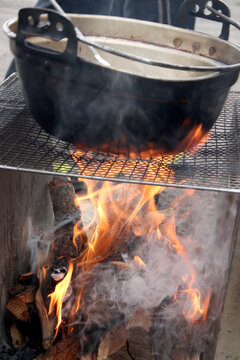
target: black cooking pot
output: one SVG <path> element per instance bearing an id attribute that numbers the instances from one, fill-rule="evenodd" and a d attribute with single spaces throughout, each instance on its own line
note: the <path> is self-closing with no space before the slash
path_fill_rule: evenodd
<path id="1" fill-rule="evenodd" d="M 36 121 L 49 133 L 61 139 L 90 149 L 113 153 L 128 154 L 150 150 L 158 153 L 176 153 L 196 144 L 213 126 L 224 104 L 230 88 L 238 78 L 238 69 L 221 73 L 216 71 L 202 72 L 160 68 L 155 66 L 145 65 L 102 52 L 101 56 L 111 63 L 111 68 L 97 63 L 87 45 L 78 42 L 74 29 L 70 21 L 51 10 L 29 8 L 20 10 L 18 22 L 10 21 L 5 24 L 5 31 L 10 38 L 12 50 L 15 56 L 16 64 L 22 83 L 25 98 Z M 84 15 L 72 15 L 71 19 L 80 28 L 87 38 L 136 55 L 142 55 L 157 59 L 190 65 L 213 67 L 219 65 L 240 63 L 240 49 L 224 40 L 192 31 L 154 23 L 120 18 Z"/>

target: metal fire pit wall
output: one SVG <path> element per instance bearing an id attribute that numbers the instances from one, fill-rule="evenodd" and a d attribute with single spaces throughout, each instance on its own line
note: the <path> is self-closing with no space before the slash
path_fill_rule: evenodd
<path id="1" fill-rule="evenodd" d="M 74 162 L 71 152 L 76 154 L 74 145 L 59 140 L 47 134 L 33 119 L 24 101 L 18 77 L 15 73 L 0 86 L 0 168 L 74 177 L 116 181 L 145 184 L 231 192 L 240 193 L 240 92 L 231 92 L 220 116 L 210 134 L 211 135 L 207 142 L 202 144 L 196 152 L 177 155 L 171 159 L 167 157 L 147 159 L 137 158 L 133 159 L 107 154 L 103 155 L 93 151 L 81 150 L 78 156 L 78 165 Z"/>

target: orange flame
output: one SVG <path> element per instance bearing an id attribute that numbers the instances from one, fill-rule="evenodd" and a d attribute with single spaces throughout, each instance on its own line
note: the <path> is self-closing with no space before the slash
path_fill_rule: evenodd
<path id="1" fill-rule="evenodd" d="M 73 243 L 77 246 L 76 239 L 83 231 L 87 231 L 87 243 L 77 259 L 77 268 L 84 272 L 91 270 L 95 264 L 104 260 L 121 247 L 121 251 L 127 250 L 127 239 L 133 235 L 142 237 L 148 241 L 166 241 L 167 249 L 183 259 L 189 271 L 183 279 L 184 290 L 180 290 L 180 285 L 174 297 L 175 301 L 184 300 L 183 314 L 190 323 L 200 318 L 205 319 L 207 315 L 211 293 L 211 289 L 205 295 L 197 288 L 195 272 L 186 243 L 177 233 L 174 215 L 157 209 L 155 201 L 155 196 L 163 191 L 164 187 L 145 185 L 133 185 L 119 183 L 103 182 L 100 187 L 93 181 L 84 180 L 87 186 L 87 194 L 76 199 L 75 205 L 83 209 L 87 201 L 94 210 L 94 215 L 83 229 L 77 224 L 74 229 Z M 175 175 L 170 166 L 174 160 L 181 159 L 184 153 L 164 155 L 150 146 L 149 150 L 140 153 L 142 159 L 152 159 L 157 160 L 149 163 L 144 176 L 144 181 L 150 181 L 153 177 L 156 182 L 163 182 L 174 183 Z M 119 169 L 122 168 L 122 175 L 127 174 L 137 168 L 140 172 L 141 164 L 138 160 L 139 154 L 130 153 L 129 161 L 120 156 L 109 160 L 112 164 L 107 174 L 109 178 L 114 177 L 119 173 Z M 56 308 L 58 318 L 57 329 L 61 322 L 61 311 L 62 301 L 67 290 L 72 274 L 73 268 L 71 264 L 67 275 L 63 281 L 57 285 L 54 293 L 50 295 L 51 299 L 49 314 Z M 209 137 L 203 130 L 201 124 L 192 129 L 180 145 L 181 149 L 185 151 L 192 149 L 190 154 L 203 145 Z M 85 150 L 77 149 L 71 154 L 81 173 L 91 176 L 91 167 L 87 168 L 84 160 Z M 81 299 L 84 287 L 84 280 L 77 292 L 77 296 L 72 308 L 71 316 L 81 308 Z M 182 195 L 171 203 L 171 209 L 176 208 L 184 196 L 193 196 L 195 190 L 184 190 Z M 141 267 L 147 266 L 139 256 L 135 255 L 133 260 Z M 186 119 L 184 126 L 190 126 L 190 119 Z M 95 154 L 88 152 L 89 159 L 94 158 Z M 120 166 L 124 160 L 124 167 Z"/>
<path id="2" fill-rule="evenodd" d="M 49 295 L 47 295 L 51 298 L 50 302 L 48 315 L 50 315 L 54 312 L 55 308 L 56 310 L 57 321 L 55 337 L 57 333 L 62 320 L 62 307 L 63 301 L 69 286 L 72 276 L 73 270 L 73 266 L 72 262 L 69 262 L 69 266 L 67 274 L 62 281 L 57 284 L 53 293 Z"/>
<path id="3" fill-rule="evenodd" d="M 182 239 L 177 234 L 174 215 L 162 212 L 157 209 L 155 200 L 155 196 L 163 191 L 164 187 L 122 184 L 116 184 L 104 181 L 100 189 L 96 189 L 96 183 L 92 181 L 85 181 L 88 189 L 88 194 L 78 198 L 78 203 L 81 209 L 81 202 L 86 200 L 90 201 L 95 211 L 94 221 L 96 221 L 95 231 L 88 240 L 87 247 L 82 253 L 78 260 L 78 267 L 85 271 L 89 270 L 98 262 L 102 261 L 109 256 L 133 233 L 137 236 L 145 237 L 148 241 L 158 240 L 163 241 L 167 239 L 169 249 L 174 252 L 183 259 L 189 271 L 182 280 L 184 284 L 185 290 L 177 290 L 174 299 L 178 302 L 180 294 L 186 294 L 185 298 L 181 297 L 183 304 L 183 314 L 190 323 L 195 321 L 200 318 L 205 319 L 207 315 L 211 293 L 210 289 L 207 295 L 203 296 L 198 288 L 194 286 L 196 279 L 195 271 L 186 246 L 182 244 Z M 194 191 L 188 190 L 183 190 L 183 194 L 174 200 L 171 205 L 171 209 L 177 208 L 182 199 L 186 196 L 193 196 Z M 142 267 L 146 267 L 146 263 L 136 254 L 133 260 Z M 75 302 L 75 310 L 79 309 L 80 297 Z M 82 296 L 82 288 L 78 295 Z"/>
<path id="4" fill-rule="evenodd" d="M 42 267 L 43 277 L 44 281 L 46 279 L 47 271 L 45 266 L 43 265 Z"/>
<path id="5" fill-rule="evenodd" d="M 170 158 L 178 154 L 178 158 L 179 156 L 183 156 L 185 152 L 191 151 L 195 152 L 198 148 L 198 146 L 204 145 L 211 135 L 204 129 L 202 124 L 194 125 L 195 120 L 188 116 L 182 123 L 182 127 L 183 131 L 187 134 L 177 146 L 171 151 L 167 152 L 166 150 L 159 148 L 157 144 L 151 142 L 146 146 L 146 150 L 141 150 L 137 152 L 131 151 L 131 144 L 125 144 L 124 148 L 122 153 L 120 145 L 120 152 L 116 155 L 121 159 L 125 159 L 126 157 L 130 159 L 154 159 L 165 162 Z M 100 148 L 89 148 L 84 144 L 78 143 L 76 151 L 70 151 L 77 164 L 79 159 L 84 159 L 86 150 L 94 151 L 100 154 L 106 155 L 107 154 L 114 156 L 117 154 L 113 153 L 109 153 L 109 148 L 117 148 L 114 143 L 108 144 L 101 144 Z M 87 155 L 91 157 L 91 151 Z M 94 157 L 94 153 L 92 153 L 92 157 Z M 123 139 L 123 145 L 125 142 Z"/>
<path id="6" fill-rule="evenodd" d="M 185 274 L 182 278 L 183 282 L 187 288 L 183 290 L 177 289 L 176 294 L 177 299 L 179 294 L 186 294 L 186 299 L 184 303 L 183 310 L 182 312 L 184 317 L 191 323 L 200 320 L 205 321 L 207 317 L 210 301 L 212 289 L 208 288 L 207 292 L 204 296 L 197 287 L 193 287 L 196 280 L 196 275 L 194 269 L 190 269 L 189 274 Z"/>
<path id="7" fill-rule="evenodd" d="M 208 311 L 210 300 L 211 291 L 209 291 L 202 302 L 202 295 L 199 289 L 195 288 L 191 289 L 191 288 L 181 291 L 186 294 L 187 294 L 187 300 L 186 300 L 183 312 L 184 317 L 190 321 L 191 322 L 193 322 L 201 318 L 204 320 L 206 319 Z"/>
<path id="8" fill-rule="evenodd" d="M 139 265 L 142 267 L 146 267 L 146 265 L 142 259 L 137 255 L 134 256 L 134 261 Z"/>

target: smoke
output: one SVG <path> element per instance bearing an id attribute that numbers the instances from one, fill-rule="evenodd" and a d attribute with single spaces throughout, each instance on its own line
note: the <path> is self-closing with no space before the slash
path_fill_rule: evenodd
<path id="1" fill-rule="evenodd" d="M 49 251 L 51 245 L 55 239 L 55 235 L 58 230 L 63 228 L 67 225 L 72 223 L 75 219 L 75 217 L 68 216 L 60 222 L 52 229 L 47 232 L 36 233 L 34 230 L 31 217 L 28 218 L 28 237 L 27 246 L 30 252 L 30 265 L 32 273 L 36 272 L 38 266 L 44 263 L 47 258 Z"/>
<path id="2" fill-rule="evenodd" d="M 85 290 L 84 305 L 87 315 L 83 332 L 91 333 L 91 329 L 102 328 L 102 324 L 111 324 L 114 315 L 121 314 L 126 321 L 133 316 L 134 312 L 140 309 L 147 311 L 153 310 L 158 321 L 153 322 L 152 329 L 153 333 L 152 340 L 155 353 L 168 352 L 174 347 L 180 349 L 184 348 L 196 352 L 205 351 L 214 336 L 222 309 L 227 274 L 229 267 L 232 245 L 232 227 L 236 209 L 234 205 L 229 209 L 228 198 L 223 194 L 196 191 L 191 197 L 183 190 L 167 189 L 157 197 L 157 206 L 166 216 L 162 223 L 167 222 L 166 218 L 174 216 L 177 236 L 181 241 L 182 248 L 177 249 L 171 238 L 172 234 L 165 230 L 163 225 L 161 240 L 157 239 L 156 232 L 147 235 L 139 236 L 131 235 L 127 240 L 127 250 L 119 255 L 119 259 L 129 265 L 129 269 L 121 270 L 114 268 L 110 259 L 97 264 L 90 271 L 91 275 L 89 283 L 84 280 L 86 273 L 80 272 L 74 282 L 74 288 L 80 288 L 85 283 Z M 195 295 L 200 294 L 200 309 L 193 314 L 192 298 L 185 291 L 187 287 L 191 287 Z M 206 315 L 200 313 L 205 301 L 209 301 L 209 308 Z M 122 185 L 128 189 L 128 195 L 139 187 L 130 185 Z M 134 258 L 135 254 L 143 260 L 146 265 L 139 265 Z M 164 347 L 159 338 L 169 339 L 169 345 Z M 142 208 L 142 223 L 147 222 L 147 216 Z M 229 222 L 221 222 L 227 213 Z M 164 202 L 172 205 L 166 209 Z M 172 202 L 167 199 L 177 198 Z"/>
<path id="3" fill-rule="evenodd" d="M 111 237 L 116 238 L 118 230 L 120 240 L 117 244 L 113 253 L 99 261 L 98 246 L 95 255 L 97 260 L 95 265 L 76 268 L 71 284 L 71 297 L 63 304 L 62 317 L 67 322 L 73 306 L 80 294 L 80 309 L 71 320 L 71 324 L 80 328 L 80 338 L 88 338 L 88 348 L 83 351 L 94 351 L 107 332 L 124 321 L 129 321 L 138 309 L 153 313 L 151 332 L 152 353 L 170 355 L 173 348 L 180 350 L 184 349 L 194 353 L 205 351 L 214 338 L 222 309 L 226 281 L 231 257 L 232 243 L 232 232 L 236 211 L 236 203 L 229 207 L 229 197 L 215 192 L 191 191 L 168 188 L 152 188 L 161 191 L 154 199 L 155 210 L 150 211 L 147 203 L 137 210 L 133 220 L 130 215 L 137 209 L 141 201 L 143 192 L 147 189 L 137 185 L 117 184 L 108 199 L 104 199 L 105 215 L 105 222 L 111 224 L 101 241 Z M 32 235 L 31 224 L 29 221 L 30 240 L 28 244 L 32 251 L 31 259 L 32 269 L 36 269 L 36 264 L 47 255 L 55 230 L 42 237 Z M 95 230 L 101 238 L 101 222 L 99 216 L 94 216 L 93 206 L 88 207 L 86 199 L 82 202 L 82 220 L 89 237 L 93 236 Z M 194 313 L 192 304 L 193 296 L 197 299 L 200 293 L 198 310 Z M 208 300 L 208 309 L 205 313 L 201 311 Z M 121 210 L 123 215 L 117 217 L 116 209 Z M 193 290 L 193 295 L 189 296 L 188 289 Z M 102 188 L 98 184 L 95 190 Z M 125 230 L 127 224 L 131 230 Z M 65 225 L 60 223 L 58 229 Z M 90 221 L 92 226 L 87 226 Z"/>

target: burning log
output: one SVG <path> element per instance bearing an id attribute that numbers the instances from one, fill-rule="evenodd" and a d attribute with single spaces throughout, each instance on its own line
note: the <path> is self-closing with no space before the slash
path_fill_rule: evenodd
<path id="1" fill-rule="evenodd" d="M 73 240 L 73 227 L 80 223 L 79 227 L 81 228 L 81 214 L 79 209 L 75 205 L 75 190 L 69 178 L 61 177 L 55 177 L 49 184 L 49 190 L 51 195 L 53 206 L 57 230 L 55 231 L 54 240 L 51 245 L 48 255 L 48 259 L 40 259 L 37 272 L 39 281 L 39 288 L 36 294 L 36 303 L 42 327 L 42 344 L 44 349 L 47 350 L 51 347 L 54 339 L 55 331 L 57 320 L 56 315 L 49 315 L 49 307 L 50 301 L 49 296 L 54 290 L 55 285 L 64 278 L 67 272 L 68 263 L 67 259 L 74 258 L 79 255 L 79 252 L 85 240 L 85 236 L 84 232 L 75 238 L 75 243 Z"/>
<path id="2" fill-rule="evenodd" d="M 50 252 L 54 254 L 54 258 L 57 259 L 62 256 L 69 258 L 75 258 L 79 255 L 82 248 L 87 243 L 87 238 L 86 234 L 83 230 L 83 226 L 81 220 L 81 213 L 79 207 L 76 206 L 76 197 L 74 187 L 69 178 L 61 177 L 55 177 L 49 184 L 49 189 L 52 200 L 56 225 L 57 229 L 55 233 L 55 238 Z M 77 233 L 75 237 L 73 231 L 74 226 Z"/>
<path id="3" fill-rule="evenodd" d="M 49 319 L 49 318 L 45 303 L 42 296 L 41 291 L 39 288 L 36 294 L 36 307 L 37 307 L 41 323 L 42 335 L 42 345 L 45 350 L 49 349 L 51 346 L 53 342 L 54 330 L 56 322 L 56 319 Z"/>
<path id="4" fill-rule="evenodd" d="M 78 332 L 74 332 L 60 341 L 53 345 L 49 350 L 35 358 L 35 360 L 61 360 L 66 359 L 66 355 L 67 356 L 67 360 L 74 360 L 79 359 L 79 356 L 81 352 L 81 345 L 79 340 L 79 336 Z"/>

